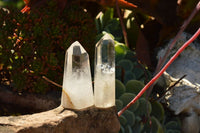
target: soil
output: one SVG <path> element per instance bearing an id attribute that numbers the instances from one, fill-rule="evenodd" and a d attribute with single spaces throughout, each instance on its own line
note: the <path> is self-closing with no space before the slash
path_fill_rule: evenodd
<path id="1" fill-rule="evenodd" d="M 40 111 L 29 109 L 31 108 L 26 108 L 18 106 L 19 105 L 11 104 L 7 104 L 0 102 L 0 116 L 16 116 L 28 114 L 38 113 Z"/>
<path id="2" fill-rule="evenodd" d="M 0 116 L 11 116 L 9 115 L 15 116 L 29 114 L 37 113 L 45 111 L 50 110 L 59 106 L 60 105 L 60 101 L 61 91 L 53 91 L 49 93 L 45 94 L 25 93 L 19 95 L 18 93 L 11 91 L 11 89 L 7 87 L 9 86 L 4 86 L 0 85 Z"/>

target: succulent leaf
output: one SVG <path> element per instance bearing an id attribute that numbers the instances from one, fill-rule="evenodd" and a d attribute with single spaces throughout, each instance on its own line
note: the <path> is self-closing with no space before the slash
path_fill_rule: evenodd
<path id="1" fill-rule="evenodd" d="M 124 85 L 121 81 L 116 79 L 115 81 L 116 91 L 116 98 L 119 98 L 124 92 L 125 94 L 126 89 Z"/>
<path id="2" fill-rule="evenodd" d="M 123 105 L 127 105 L 132 99 L 135 99 L 133 98 L 137 95 L 130 93 L 124 93 L 123 95 L 118 98 L 123 102 Z M 130 111 L 134 111 L 138 108 L 139 104 L 139 101 L 136 101 L 134 105 L 132 105 L 129 109 Z"/>
<path id="3" fill-rule="evenodd" d="M 126 84 L 126 92 L 131 93 L 138 94 L 144 86 L 144 85 L 141 81 L 135 80 L 129 80 Z M 145 94 L 142 95 L 145 96 Z"/>
<path id="4" fill-rule="evenodd" d="M 134 113 L 128 110 L 126 110 L 123 114 L 123 116 L 127 119 L 127 123 L 128 125 L 133 126 L 135 123 L 135 117 Z"/>
<path id="5" fill-rule="evenodd" d="M 115 104 L 118 112 L 119 111 L 121 110 L 123 106 L 123 102 L 121 100 L 117 99 L 115 100 Z"/>
<path id="6" fill-rule="evenodd" d="M 152 108 L 151 107 L 151 103 L 144 98 L 140 98 L 139 101 L 139 106 L 135 112 L 134 113 L 138 116 L 142 116 L 140 117 L 146 116 L 151 113 Z"/>
<path id="7" fill-rule="evenodd" d="M 159 121 L 163 121 L 165 112 L 164 113 L 164 109 L 162 105 L 162 104 L 156 101 L 152 103 L 151 102 L 152 108 L 152 110 L 151 115 L 155 116 Z"/>

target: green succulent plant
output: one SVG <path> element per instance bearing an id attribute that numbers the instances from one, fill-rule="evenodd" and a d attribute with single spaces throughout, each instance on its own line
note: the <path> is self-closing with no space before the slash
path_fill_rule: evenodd
<path id="1" fill-rule="evenodd" d="M 152 109 L 151 104 L 149 101 L 144 98 L 140 98 L 139 101 L 139 105 L 140 105 L 135 112 L 136 115 L 141 117 L 146 116 L 150 113 L 151 113 Z"/>
<path id="2" fill-rule="evenodd" d="M 119 98 L 124 92 L 125 94 L 126 89 L 124 85 L 121 81 L 116 79 L 115 81 L 116 89 L 116 98 Z"/>
<path id="3" fill-rule="evenodd" d="M 133 112 L 132 111 L 126 110 L 123 114 L 123 115 L 126 119 L 127 121 L 127 125 L 132 126 L 135 124 L 135 116 Z"/>
<path id="4" fill-rule="evenodd" d="M 122 94 L 119 98 L 123 103 L 123 105 L 127 105 L 131 100 L 135 98 L 136 95 L 131 93 L 126 93 Z M 134 105 L 129 108 L 129 110 L 133 111 L 133 112 L 138 108 L 139 104 L 138 100 Z"/>
<path id="5" fill-rule="evenodd" d="M 121 28 L 119 19 L 114 17 L 114 9 L 112 8 L 108 8 L 105 13 L 100 12 L 97 16 L 97 18 L 95 20 L 97 31 L 98 34 L 100 34 L 104 31 L 110 33 L 114 36 L 117 41 L 121 42 L 123 38 L 122 30 Z"/>
<path id="6" fill-rule="evenodd" d="M 154 133 L 175 132 L 181 131 L 179 127 L 181 126 L 176 123 L 178 121 L 170 121 L 166 124 L 164 124 L 166 115 L 163 107 L 161 103 L 157 102 L 151 102 L 147 99 L 144 97 L 146 97 L 146 93 L 144 93 L 143 96 L 119 117 L 119 122 L 120 120 L 121 126 L 120 133 Z M 135 58 L 135 53 L 136 52 L 128 50 L 124 45 L 124 49 L 121 43 L 119 49 L 115 49 L 121 52 L 116 52 L 116 58 L 118 58 L 116 61 L 116 96 L 116 103 L 117 111 L 119 111 L 131 101 L 141 90 L 145 86 L 144 83 L 145 79 L 145 75 L 149 75 L 149 79 L 151 76 L 150 72 L 147 71 L 149 70 L 142 69 L 145 67 L 136 67 L 142 65 L 137 62 L 137 58 Z M 174 122 L 175 122 L 174 127 L 170 124 Z M 126 50 L 126 52 L 124 52 L 120 51 L 121 50 Z M 129 57 L 131 56 L 132 58 Z"/>
<path id="7" fill-rule="evenodd" d="M 137 94 L 142 90 L 145 85 L 144 84 L 144 83 L 138 80 L 129 80 L 126 84 L 126 92 Z M 142 95 L 145 96 L 145 94 Z"/>
<path id="8" fill-rule="evenodd" d="M 150 120 L 151 121 L 146 124 L 145 125 L 142 132 L 143 132 L 152 133 L 150 132 L 155 133 L 164 133 L 163 127 L 162 126 L 160 122 L 159 123 L 159 119 L 158 121 L 153 115 L 150 119 Z"/>
<path id="9" fill-rule="evenodd" d="M 145 86 L 144 84 L 149 81 L 152 75 L 147 68 L 138 62 L 135 51 L 131 50 L 121 42 L 122 40 L 118 36 L 120 33 L 122 36 L 122 32 L 118 28 L 120 27 L 116 27 L 110 30 L 110 23 L 116 23 L 112 26 L 117 26 L 119 21 L 118 19 L 114 18 L 114 14 L 113 9 L 109 9 L 104 13 L 100 13 L 95 21 L 96 21 L 96 25 L 98 30 L 99 35 L 96 37 L 101 37 L 104 33 L 104 31 L 112 35 L 115 42 L 115 50 L 116 72 L 116 103 L 117 111 L 119 111 L 131 101 L 141 90 Z M 157 102 L 152 102 L 147 99 L 145 92 L 142 97 L 137 101 L 120 116 L 119 119 L 121 126 L 120 133 L 154 133 L 175 132 L 179 131 L 179 126 L 176 122 L 178 121 L 170 121 L 165 122 L 165 118 L 167 116 L 161 103 Z M 138 32 L 138 28 L 136 24 L 135 20 L 133 20 L 133 12 L 125 19 L 128 33 L 131 33 L 135 35 L 134 38 L 132 36 L 128 36 L 129 42 L 136 43 Z M 175 122 L 174 127 L 171 125 Z M 115 33 L 120 31 L 121 32 L 117 34 Z"/>
<path id="10" fill-rule="evenodd" d="M 133 68 L 133 63 L 131 61 L 124 59 L 122 60 L 119 61 L 119 63 L 118 61 L 116 65 L 120 67 L 122 68 L 120 69 L 124 69 L 126 71 L 131 71 Z"/>
<path id="11" fill-rule="evenodd" d="M 164 109 L 161 103 L 157 102 L 158 101 L 151 102 L 148 100 L 143 96 L 119 117 L 119 122 L 120 120 L 121 126 L 120 133 L 160 133 L 169 132 L 176 133 L 180 132 L 180 124 L 176 119 L 172 120 L 168 120 L 167 123 L 165 119 L 167 117 L 165 113 Z M 116 79 L 116 93 L 117 97 L 116 102 L 117 111 L 119 111 L 125 106 L 136 96 L 135 93 L 137 93 L 142 89 L 144 85 L 141 81 L 135 80 L 131 80 L 127 82 L 126 86 L 119 80 Z"/>
<path id="12" fill-rule="evenodd" d="M 151 114 L 156 117 L 159 121 L 163 121 L 165 112 L 163 107 L 162 104 L 156 101 L 154 102 L 152 102 L 152 110 Z"/>

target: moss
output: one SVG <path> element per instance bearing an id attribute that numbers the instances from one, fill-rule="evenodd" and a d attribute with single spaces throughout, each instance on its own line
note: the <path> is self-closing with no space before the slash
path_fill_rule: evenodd
<path id="1" fill-rule="evenodd" d="M 43 75 L 58 83 L 62 82 L 63 67 L 65 55 L 65 50 L 75 41 L 79 41 L 91 56 L 89 57 L 93 60 L 96 33 L 94 21 L 88 12 L 84 12 L 83 8 L 75 2 L 69 2 L 67 6 L 63 10 L 63 12 L 60 11 L 56 5 L 56 1 L 50 1 L 52 2 L 43 3 L 38 9 L 32 8 L 30 14 L 23 14 L 18 10 L 14 8 L 10 8 L 10 13 L 9 14 L 4 11 L 0 8 L 0 18 L 4 21 L 0 21 L 0 56 L 1 64 L 3 64 L 3 68 L 2 71 L 6 73 L 7 77 L 6 78 L 15 83 L 15 87 L 21 91 L 30 90 L 34 92 L 44 92 L 48 90 L 47 88 L 52 87 L 48 82 L 45 83 L 42 78 Z M 23 73 L 23 81 L 18 83 L 18 80 L 15 75 L 22 77 L 18 73 Z M 8 70 L 8 66 L 10 66 L 13 68 Z M 22 72 L 26 69 L 26 73 Z M 9 52 L 13 50 L 13 53 Z M 52 71 L 57 72 L 53 73 Z M 9 78 L 11 75 L 11 79 Z"/>

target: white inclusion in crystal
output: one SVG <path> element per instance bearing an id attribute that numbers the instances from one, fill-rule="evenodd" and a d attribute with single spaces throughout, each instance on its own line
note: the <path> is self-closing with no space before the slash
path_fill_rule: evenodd
<path id="1" fill-rule="evenodd" d="M 114 41 L 110 36 L 109 34 L 105 34 L 101 39 L 96 45 L 95 54 L 95 73 L 94 88 L 95 106 L 97 107 L 104 108 L 111 107 L 115 105 L 115 52 Z"/>
<path id="2" fill-rule="evenodd" d="M 66 108 L 77 109 L 82 109 L 94 105 L 94 101 L 93 94 L 91 76 L 89 58 L 88 54 L 78 41 L 76 41 L 70 46 L 66 52 L 64 68 L 63 87 L 61 105 Z"/>

